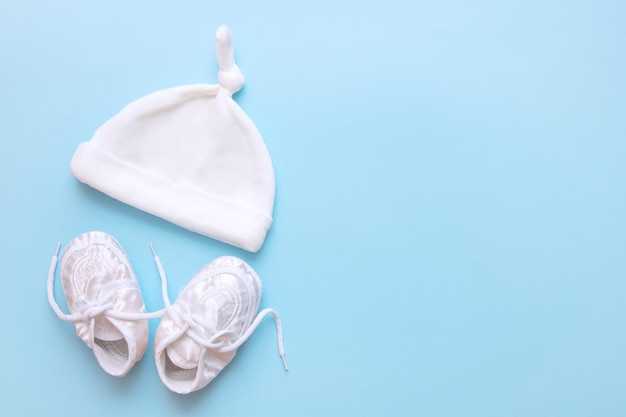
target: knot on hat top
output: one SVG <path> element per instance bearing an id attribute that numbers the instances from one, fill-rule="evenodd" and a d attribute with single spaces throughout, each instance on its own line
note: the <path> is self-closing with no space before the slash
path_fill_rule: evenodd
<path id="1" fill-rule="evenodd" d="M 234 49 L 231 34 L 226 25 L 223 25 L 218 28 L 216 35 L 216 50 L 218 65 L 219 65 L 218 80 L 219 85 L 226 89 L 232 94 L 238 91 L 243 87 L 245 80 L 243 75 L 240 69 L 234 61 Z"/>

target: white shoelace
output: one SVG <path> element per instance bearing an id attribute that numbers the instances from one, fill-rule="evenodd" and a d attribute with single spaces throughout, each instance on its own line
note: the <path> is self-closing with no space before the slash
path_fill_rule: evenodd
<path id="1" fill-rule="evenodd" d="M 166 310 L 169 315 L 181 329 L 180 335 L 187 333 L 193 340 L 210 350 L 221 352 L 232 352 L 239 348 L 254 332 L 265 316 L 269 314 L 274 317 L 277 330 L 278 350 L 286 372 L 288 368 L 284 350 L 282 325 L 278 313 L 269 307 L 259 312 L 253 322 L 235 342 L 227 345 L 220 338 L 233 332 L 229 330 L 222 330 L 214 333 L 212 337 L 207 339 L 199 335 L 200 326 L 205 329 L 210 329 L 206 323 L 199 317 L 191 312 L 188 307 L 174 307 L 170 302 L 167 290 L 167 278 L 160 260 L 152 244 L 150 245 L 161 280 L 162 295 L 165 308 L 151 313 L 127 313 L 113 310 L 113 303 L 98 304 L 97 300 L 87 304 L 80 313 L 72 314 L 66 314 L 60 308 L 54 297 L 54 280 L 61 243 L 58 243 L 55 253 L 52 258 L 48 274 L 47 287 L 48 302 L 58 318 L 64 321 L 75 323 L 83 322 L 89 324 L 89 338 L 93 343 L 95 321 L 96 317 L 103 314 L 107 317 L 116 319 L 136 321 L 161 317 Z"/>
<path id="2" fill-rule="evenodd" d="M 130 313 L 113 310 L 114 304 L 109 302 L 105 303 L 100 303 L 97 301 L 88 302 L 84 307 L 80 313 L 71 314 L 67 314 L 62 311 L 56 301 L 54 295 L 54 280 L 61 243 L 58 243 L 54 256 L 52 257 L 48 275 L 47 290 L 48 301 L 51 307 L 60 320 L 75 323 L 83 322 L 89 324 L 89 338 L 93 343 L 95 321 L 96 317 L 102 314 L 109 318 L 124 320 L 137 321 L 161 317 L 165 313 L 163 309 L 150 313 Z M 109 297 L 104 297 L 105 300 Z"/>
<path id="3" fill-rule="evenodd" d="M 285 357 L 285 353 L 283 341 L 283 333 L 281 321 L 277 312 L 271 308 L 267 308 L 259 312 L 252 323 L 238 339 L 232 343 L 226 344 L 221 338 L 228 334 L 234 334 L 231 330 L 214 331 L 212 336 L 208 339 L 200 335 L 203 329 L 212 330 L 204 320 L 191 312 L 188 306 L 178 302 L 174 307 L 170 302 L 167 290 L 167 280 L 165 272 L 161 262 L 152 244 L 150 245 L 159 274 L 161 278 L 162 288 L 162 294 L 166 311 L 171 318 L 180 328 L 178 338 L 186 333 L 191 338 L 198 343 L 208 349 L 220 352 L 232 352 L 239 348 L 252 334 L 263 320 L 268 314 L 273 316 L 276 324 L 277 332 L 278 351 L 286 371 L 289 369 Z"/>

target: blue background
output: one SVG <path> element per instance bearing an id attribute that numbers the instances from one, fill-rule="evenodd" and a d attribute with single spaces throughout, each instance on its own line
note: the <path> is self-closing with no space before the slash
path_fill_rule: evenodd
<path id="1" fill-rule="evenodd" d="M 0 7 L 0 128 L 2 295 L 0 305 L 0 415 L 29 415 L 152 416 L 350 416 L 375 415 L 468 416 L 626 416 L 626 3 L 622 1 L 328 1 L 79 1 L 4 2 Z M 68 167 L 75 148 L 127 103 L 160 88 L 217 80 L 214 34 L 220 24 L 228 23 L 234 37 L 236 58 L 248 83 L 235 97 L 263 134 L 278 178 L 273 226 L 260 253 L 251 254 L 187 231 L 108 198 L 73 179 Z M 66 243 L 80 233 L 94 229 L 107 231 L 123 244 L 138 274 L 148 310 L 162 309 L 158 276 L 147 244 L 154 243 L 170 277 L 169 290 L 172 299 L 198 269 L 219 255 L 239 255 L 256 269 L 264 283 L 263 307 L 275 307 L 283 317 L 289 372 L 282 371 L 270 318 L 263 323 L 224 372 L 204 390 L 185 397 L 169 392 L 159 380 L 152 357 L 152 336 L 148 353 L 125 379 L 106 376 L 69 324 L 58 320 L 47 304 L 45 286 L 48 265 L 58 240 Z M 66 308 L 58 285 L 56 298 Z"/>

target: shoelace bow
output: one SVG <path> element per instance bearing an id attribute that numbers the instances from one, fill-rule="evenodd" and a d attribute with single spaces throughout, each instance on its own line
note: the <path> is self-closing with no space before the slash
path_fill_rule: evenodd
<path id="1" fill-rule="evenodd" d="M 166 312 L 181 329 L 179 337 L 186 333 L 190 337 L 199 344 L 210 350 L 221 352 L 231 352 L 236 350 L 251 336 L 265 316 L 269 314 L 274 317 L 277 329 L 278 348 L 285 370 L 288 370 L 284 350 L 282 325 L 278 313 L 270 307 L 259 312 L 253 322 L 239 338 L 229 345 L 223 338 L 227 335 L 234 335 L 233 331 L 227 330 L 215 331 L 200 317 L 192 312 L 186 304 L 178 303 L 173 307 L 170 301 L 167 290 L 167 278 L 160 260 L 151 243 L 150 245 L 161 280 L 162 295 L 165 308 L 151 313 L 127 313 L 114 310 L 114 304 L 108 300 L 113 294 L 106 295 L 101 299 L 87 303 L 80 313 L 66 314 L 60 309 L 54 297 L 54 280 L 61 244 L 59 243 L 52 258 L 48 274 L 47 289 L 48 302 L 59 319 L 74 323 L 83 322 L 89 324 L 89 338 L 93 343 L 95 321 L 96 317 L 103 314 L 107 317 L 124 320 L 136 321 L 161 317 Z M 214 334 L 208 339 L 202 336 L 202 328 Z"/>
<path id="2" fill-rule="evenodd" d="M 285 353 L 283 341 L 283 333 L 281 321 L 277 312 L 271 308 L 267 308 L 259 312 L 252 323 L 238 339 L 231 343 L 225 340 L 224 336 L 236 334 L 233 331 L 227 330 L 216 331 L 204 320 L 199 316 L 193 313 L 185 303 L 177 302 L 174 307 L 170 302 L 167 290 L 167 280 L 165 272 L 160 260 L 152 244 L 150 245 L 161 280 L 162 288 L 162 293 L 165 309 L 174 322 L 181 328 L 179 337 L 186 333 L 191 338 L 199 344 L 210 350 L 221 352 L 232 352 L 239 348 L 252 334 L 263 320 L 268 314 L 273 316 L 276 324 L 277 332 L 278 351 L 286 371 L 289 369 L 285 357 Z M 202 337 L 203 330 L 207 330 L 213 334 L 210 338 Z"/>
<path id="3" fill-rule="evenodd" d="M 79 313 L 69 314 L 64 313 L 60 308 L 54 297 L 54 278 L 61 244 L 58 243 L 54 256 L 52 257 L 48 275 L 47 290 L 48 302 L 58 318 L 64 321 L 75 323 L 86 323 L 89 328 L 89 341 L 93 345 L 94 335 L 95 319 L 101 315 L 111 318 L 123 320 L 136 321 L 161 317 L 165 310 L 160 310 L 150 313 L 131 313 L 114 310 L 114 304 L 111 299 L 116 295 L 111 292 L 100 294 L 97 300 L 88 302 L 84 305 Z"/>

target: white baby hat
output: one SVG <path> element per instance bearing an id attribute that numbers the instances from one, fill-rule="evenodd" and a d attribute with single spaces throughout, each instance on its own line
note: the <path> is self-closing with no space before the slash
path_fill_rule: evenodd
<path id="1" fill-rule="evenodd" d="M 221 26 L 216 33 L 216 49 L 219 68 L 217 85 L 197 84 L 161 90 L 134 101 L 98 129 L 90 141 L 80 144 L 71 162 L 71 171 L 77 179 L 123 202 L 193 231 L 253 252 L 260 250 L 271 224 L 275 192 L 275 181 L 271 159 L 262 137 L 253 122 L 232 99 L 232 94 L 240 90 L 244 83 L 244 77 L 234 61 L 234 52 L 230 32 L 226 26 Z"/>

